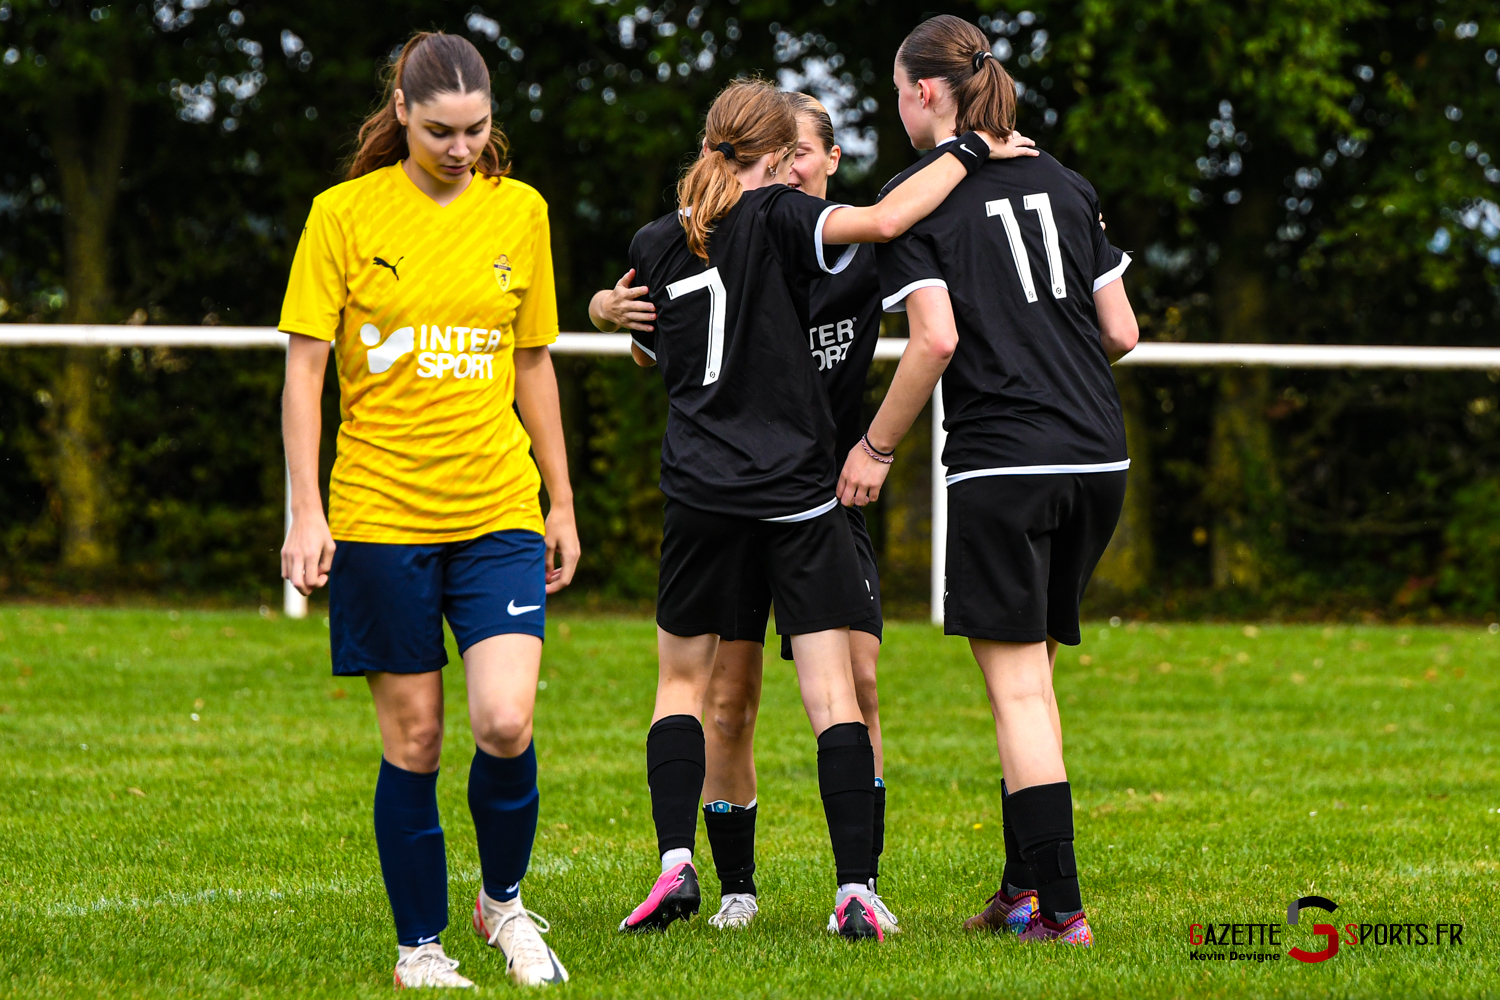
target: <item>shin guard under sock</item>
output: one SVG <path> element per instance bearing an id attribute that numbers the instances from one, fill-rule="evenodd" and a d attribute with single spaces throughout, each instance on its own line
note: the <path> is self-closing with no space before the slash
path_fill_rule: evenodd
<path id="1" fill-rule="evenodd" d="M 1060 922 L 1082 907 L 1073 843 L 1074 834 L 1070 785 L 1066 782 L 1029 787 L 1010 794 L 1006 800 L 1010 803 L 1018 847 L 1034 878 L 1039 910 L 1044 917 Z"/>
<path id="2" fill-rule="evenodd" d="M 658 720 L 650 729 L 647 740 L 648 785 L 651 793 L 653 818 L 657 833 L 659 855 L 673 849 L 693 850 L 695 843 L 697 808 L 701 798 L 705 772 L 705 740 L 701 723 L 697 718 L 686 715 L 673 715 Z"/>
<path id="3" fill-rule="evenodd" d="M 872 876 L 870 867 L 872 858 L 874 797 L 874 757 L 867 727 L 860 721 L 829 726 L 818 738 L 818 762 L 819 784 L 835 860 L 838 885 L 855 883 L 865 887 Z"/>
<path id="4" fill-rule="evenodd" d="M 521 754 L 513 758 L 496 757 L 476 747 L 469 775 L 468 800 L 475 827 L 484 891 L 493 901 L 506 902 L 518 896 L 520 882 L 527 870 L 536 832 L 539 808 L 536 755 L 533 743 Z"/>
<path id="5" fill-rule="evenodd" d="M 404 770 L 382 759 L 374 800 L 374 826 L 380 864 L 397 931 L 398 944 L 409 947 L 436 941 L 446 926 L 448 913 L 448 885 L 444 838 L 440 824 L 435 791 L 438 773 L 423 774 Z"/>
<path id="6" fill-rule="evenodd" d="M 882 778 L 876 777 L 873 793 L 873 816 L 871 866 L 871 883 L 877 882 L 879 877 L 879 861 L 883 852 L 885 836 L 886 789 Z M 872 884 L 872 892 L 877 890 Z"/>
<path id="7" fill-rule="evenodd" d="M 731 811 L 719 812 L 704 808 L 704 823 L 723 894 L 738 893 L 757 894 L 754 878 L 755 864 L 754 846 L 757 806 L 753 804 L 747 808 L 734 807 Z"/>
<path id="8" fill-rule="evenodd" d="M 1012 807 L 1006 782 L 1002 779 L 1001 787 L 1002 801 L 1002 829 L 1005 852 L 1005 859 L 1002 877 L 1002 891 L 1008 896 L 1015 897 L 1018 890 L 1034 889 L 1034 880 L 1029 868 L 1022 858 L 1012 819 Z"/>

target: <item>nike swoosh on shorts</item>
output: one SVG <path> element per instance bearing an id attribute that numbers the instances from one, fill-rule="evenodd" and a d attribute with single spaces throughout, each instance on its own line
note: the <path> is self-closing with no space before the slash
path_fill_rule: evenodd
<path id="1" fill-rule="evenodd" d="M 512 598 L 508 604 L 507 611 L 509 615 L 515 616 L 539 609 L 542 605 L 517 606 Z"/>

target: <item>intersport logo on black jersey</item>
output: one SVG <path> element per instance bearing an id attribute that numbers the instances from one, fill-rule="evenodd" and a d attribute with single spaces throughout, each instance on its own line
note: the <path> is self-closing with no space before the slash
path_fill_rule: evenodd
<path id="1" fill-rule="evenodd" d="M 812 355 L 816 360 L 818 372 L 828 370 L 846 358 L 855 338 L 855 318 L 850 318 L 809 328 L 809 345 Z"/>
<path id="2" fill-rule="evenodd" d="M 416 350 L 417 374 L 418 378 L 470 378 L 493 379 L 492 353 L 502 342 L 502 331 L 460 326 L 421 325 L 420 332 L 413 326 L 400 327 L 382 341 L 382 333 L 375 325 L 366 323 L 360 329 L 360 340 L 370 349 L 367 353 L 367 367 L 371 374 L 380 374 L 389 370 L 402 358 Z"/>

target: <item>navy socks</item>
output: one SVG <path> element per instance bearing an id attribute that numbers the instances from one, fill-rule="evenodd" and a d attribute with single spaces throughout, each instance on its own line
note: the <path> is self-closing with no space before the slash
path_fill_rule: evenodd
<path id="1" fill-rule="evenodd" d="M 536 832 L 539 808 L 536 755 L 533 741 L 518 757 L 505 758 L 494 756 L 476 747 L 469 775 L 468 800 L 475 827 L 485 893 L 492 899 L 502 902 L 512 900 L 519 894 L 519 885 L 527 870 Z"/>
<path id="2" fill-rule="evenodd" d="M 374 801 L 374 826 L 382 874 L 390 901 L 400 946 L 412 947 L 436 941 L 446 926 L 448 913 L 448 883 L 443 831 L 440 825 L 436 797 L 437 771 L 424 775 L 399 768 L 382 758 Z"/>

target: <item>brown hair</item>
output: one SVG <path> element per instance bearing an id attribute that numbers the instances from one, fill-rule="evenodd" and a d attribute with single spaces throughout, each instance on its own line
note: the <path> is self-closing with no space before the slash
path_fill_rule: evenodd
<path id="1" fill-rule="evenodd" d="M 939 15 L 922 22 L 905 39 L 898 50 L 897 62 L 911 81 L 939 78 L 948 83 L 956 103 L 955 133 L 960 134 L 973 130 L 986 132 L 1001 140 L 1007 139 L 1015 127 L 1015 83 L 997 58 L 987 55 L 990 51 L 989 38 L 976 26 L 954 15 Z"/>
<path id="2" fill-rule="evenodd" d="M 831 153 L 835 144 L 835 134 L 830 115 L 822 103 L 810 95 L 799 92 L 787 92 L 783 95 L 798 120 L 805 119 L 810 122 L 824 146 L 826 152 Z"/>
<path id="3" fill-rule="evenodd" d="M 382 106 L 368 116 L 359 130 L 355 151 L 350 158 L 345 179 L 352 179 L 396 163 L 408 156 L 407 132 L 396 116 L 395 90 L 401 89 L 408 109 L 443 93 L 490 93 L 490 74 L 482 56 L 471 42 L 459 36 L 437 32 L 417 32 L 406 42 L 385 78 L 385 98 Z M 492 122 L 491 133 L 474 169 L 483 176 L 504 176 L 509 173 L 508 144 L 503 132 Z"/>
<path id="4" fill-rule="evenodd" d="M 770 83 L 759 79 L 739 79 L 724 87 L 707 113 L 703 139 L 708 148 L 678 181 L 679 220 L 685 231 L 689 250 L 707 262 L 707 243 L 715 222 L 730 211 L 744 192 L 735 172 L 736 167 L 754 163 L 766 154 L 788 154 L 796 147 L 797 123 L 789 105 Z M 718 147 L 725 144 L 733 147 L 733 159 Z"/>

